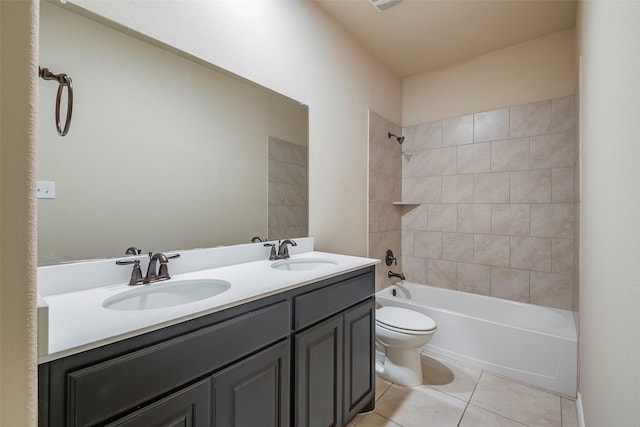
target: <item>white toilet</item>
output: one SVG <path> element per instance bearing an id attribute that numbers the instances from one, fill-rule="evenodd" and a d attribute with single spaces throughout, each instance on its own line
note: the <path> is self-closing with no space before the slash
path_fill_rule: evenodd
<path id="1" fill-rule="evenodd" d="M 405 308 L 390 306 L 384 306 L 377 309 L 375 322 L 376 340 L 378 349 L 384 351 L 384 358 L 381 353 L 376 359 L 376 371 L 383 377 L 397 384 L 408 386 L 416 386 L 422 384 L 422 370 L 420 358 L 420 348 L 426 344 L 437 329 L 435 321 L 425 315 Z"/>

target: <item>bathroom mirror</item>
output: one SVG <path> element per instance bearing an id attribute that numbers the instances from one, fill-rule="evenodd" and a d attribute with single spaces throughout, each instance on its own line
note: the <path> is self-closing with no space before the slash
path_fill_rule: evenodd
<path id="1" fill-rule="evenodd" d="M 55 182 L 55 199 L 38 199 L 38 265 L 48 265 L 84 259 L 122 257 L 129 246 L 136 246 L 144 252 L 168 251 L 246 243 L 255 235 L 270 239 L 307 236 L 307 184 L 308 108 L 299 103 L 185 54 L 124 32 L 95 18 L 79 14 L 69 8 L 43 1 L 40 10 L 40 66 L 72 76 L 74 92 L 73 117 L 68 135 L 62 138 L 56 133 L 54 113 L 57 82 L 39 80 L 38 151 L 38 181 Z"/>

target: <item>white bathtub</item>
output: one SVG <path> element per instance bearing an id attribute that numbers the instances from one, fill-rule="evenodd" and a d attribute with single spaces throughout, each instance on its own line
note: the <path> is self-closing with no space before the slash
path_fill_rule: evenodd
<path id="1" fill-rule="evenodd" d="M 576 397 L 577 365 L 577 341 L 573 312 L 445 289 L 403 281 L 378 292 L 376 296 L 377 304 L 403 307 L 424 313 L 435 321 L 438 329 L 424 349 L 428 351 L 490 372 L 572 397 Z"/>

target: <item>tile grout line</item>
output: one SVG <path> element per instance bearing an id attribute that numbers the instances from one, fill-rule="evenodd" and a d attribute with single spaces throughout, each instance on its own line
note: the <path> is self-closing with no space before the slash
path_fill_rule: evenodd
<path id="1" fill-rule="evenodd" d="M 459 427 L 463 420 L 469 405 L 478 386 L 481 379 L 484 374 L 484 371 L 481 371 L 481 373 L 476 383 L 472 392 L 469 396 L 469 398 L 466 403 L 465 407 L 458 423 L 456 427 Z"/>

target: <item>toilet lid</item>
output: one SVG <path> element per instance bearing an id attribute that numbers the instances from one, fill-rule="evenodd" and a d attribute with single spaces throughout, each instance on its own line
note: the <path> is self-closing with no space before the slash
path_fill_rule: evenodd
<path id="1" fill-rule="evenodd" d="M 400 307 L 388 306 L 384 306 L 376 310 L 376 321 L 384 325 L 394 328 L 417 331 L 429 331 L 436 328 L 436 324 L 434 320 L 427 316 L 418 312 Z"/>

